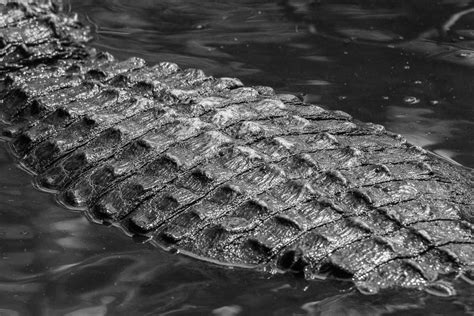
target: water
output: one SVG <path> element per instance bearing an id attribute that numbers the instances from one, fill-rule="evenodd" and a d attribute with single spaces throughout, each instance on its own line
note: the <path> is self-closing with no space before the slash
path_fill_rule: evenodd
<path id="1" fill-rule="evenodd" d="M 403 135 L 412 142 L 465 166 L 474 167 L 474 105 L 474 17 L 472 1 L 452 0 L 385 1 L 367 0 L 312 1 L 308 0 L 276 1 L 128 0 L 71 0 L 67 6 L 92 25 L 96 34 L 95 47 L 111 52 L 119 58 L 139 56 L 152 63 L 165 60 L 174 61 L 184 67 L 196 67 L 216 76 L 236 76 L 248 84 L 269 85 L 282 92 L 296 93 L 306 100 L 331 109 L 342 109 L 360 120 L 384 124 L 388 129 Z M 160 251 L 145 244 L 135 243 L 116 229 L 90 223 L 79 213 L 63 210 L 49 194 L 36 191 L 31 185 L 29 175 L 15 167 L 11 158 L 2 146 L 0 159 L 0 315 L 190 315 L 462 315 L 474 313 L 473 288 L 460 282 L 461 291 L 456 297 L 440 298 L 413 291 L 386 292 L 372 296 L 361 295 L 347 282 L 322 281 L 308 282 L 289 276 L 271 276 L 247 271 L 226 269 Z"/>

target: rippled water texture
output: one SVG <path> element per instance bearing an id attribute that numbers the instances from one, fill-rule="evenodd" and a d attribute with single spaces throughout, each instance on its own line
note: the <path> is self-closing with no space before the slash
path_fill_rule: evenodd
<path id="1" fill-rule="evenodd" d="M 165 60 L 177 62 L 180 66 L 201 68 L 211 75 L 240 77 L 246 84 L 270 85 L 280 91 L 296 93 L 308 101 L 333 109 L 341 109 L 361 120 L 379 123 L 403 135 L 412 142 L 468 167 L 474 167 L 474 2 L 458 0 L 359 0 L 320 1 L 164 0 L 71 0 L 65 8 L 77 12 L 96 32 L 95 46 L 111 52 L 119 58 L 139 56 L 152 63 Z M 137 244 L 116 229 L 89 223 L 81 214 L 65 210 L 56 204 L 50 195 L 36 191 L 31 185 L 29 175 L 18 169 L 2 146 L 0 152 L 0 315 L 268 315 L 474 315 L 473 287 L 460 283 L 461 293 L 455 297 L 441 298 L 413 291 L 387 292 L 372 296 L 364 296 L 355 291 L 350 283 L 329 281 L 306 282 L 290 276 L 270 276 L 248 271 L 225 269 L 167 253 L 143 244 Z"/>

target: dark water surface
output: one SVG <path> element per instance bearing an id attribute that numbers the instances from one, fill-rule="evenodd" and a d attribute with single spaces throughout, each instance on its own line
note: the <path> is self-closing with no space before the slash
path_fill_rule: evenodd
<path id="1" fill-rule="evenodd" d="M 341 109 L 361 120 L 379 123 L 404 136 L 414 143 L 465 166 L 474 167 L 474 8 L 474 2 L 458 0 L 355 0 L 321 1 L 299 0 L 290 1 L 196 0 L 70 0 L 69 7 L 92 25 L 96 33 L 95 46 L 122 58 L 139 55 L 151 63 L 165 60 L 175 62 L 184 67 L 200 68 L 215 76 L 236 76 L 248 84 L 270 85 L 279 91 L 296 93 L 306 100 L 333 109 Z M 30 176 L 16 168 L 2 145 L 0 152 L 0 315 L 314 315 L 474 315 L 474 292 L 471 286 L 460 283 L 458 296 L 444 298 L 413 291 L 386 292 L 370 296 L 359 294 L 350 283 L 329 281 L 306 282 L 290 276 L 270 276 L 248 271 L 225 269 L 163 252 L 145 244 L 137 244 L 116 229 L 90 223 L 79 213 L 65 210 L 54 202 L 53 196 L 35 190 L 30 183 Z"/>

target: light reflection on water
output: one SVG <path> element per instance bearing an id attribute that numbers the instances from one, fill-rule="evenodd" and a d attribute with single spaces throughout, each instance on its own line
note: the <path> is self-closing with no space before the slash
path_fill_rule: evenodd
<path id="1" fill-rule="evenodd" d="M 469 1 L 441 1 L 436 5 L 428 1 L 235 1 L 185 1 L 71 0 L 71 7 L 96 27 L 97 35 L 96 46 L 112 52 L 120 58 L 139 55 L 152 63 L 164 60 L 174 61 L 184 67 L 196 67 L 216 76 L 237 76 L 248 84 L 270 85 L 281 91 L 300 93 L 302 98 L 335 109 L 342 109 L 360 120 L 380 123 L 403 135 L 413 142 L 467 166 L 474 166 L 473 113 L 473 95 L 474 69 L 463 54 L 472 47 L 474 15 L 465 15 L 453 26 L 448 34 L 436 34 L 437 26 L 473 3 Z M 354 291 L 349 283 L 318 281 L 309 283 L 289 276 L 270 276 L 248 271 L 224 269 L 166 253 L 142 244 L 136 244 L 116 229 L 89 223 L 81 214 L 65 210 L 56 204 L 51 195 L 33 190 L 29 175 L 16 168 L 2 146 L 0 156 L 0 315 L 133 315 L 137 314 L 202 315 L 372 315 L 439 314 L 460 315 L 474 312 L 472 287 L 459 283 L 461 295 L 450 298 L 437 298 L 418 292 L 388 292 L 373 296 L 364 296 Z M 446 45 L 463 49 L 458 57 L 444 50 Z"/>

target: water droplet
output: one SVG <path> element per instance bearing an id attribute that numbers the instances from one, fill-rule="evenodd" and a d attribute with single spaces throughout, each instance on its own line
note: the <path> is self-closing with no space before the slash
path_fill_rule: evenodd
<path id="1" fill-rule="evenodd" d="M 420 101 L 420 99 L 416 97 L 412 96 L 408 96 L 404 98 L 404 102 L 408 104 L 418 104 Z"/>

